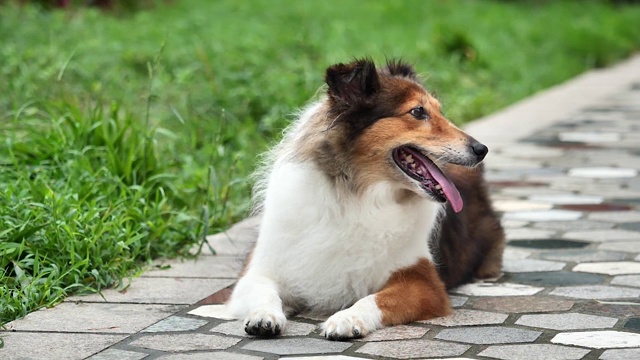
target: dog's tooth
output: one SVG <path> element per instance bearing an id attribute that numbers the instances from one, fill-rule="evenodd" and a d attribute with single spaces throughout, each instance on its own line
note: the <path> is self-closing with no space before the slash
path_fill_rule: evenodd
<path id="1" fill-rule="evenodd" d="M 439 190 L 443 188 L 442 187 L 440 184 L 436 184 L 438 185 L 435 185 L 435 188 Z"/>
<path id="2" fill-rule="evenodd" d="M 408 155 L 406 158 L 406 161 L 409 163 L 414 163 L 414 159 L 413 159 L 412 155 Z"/>

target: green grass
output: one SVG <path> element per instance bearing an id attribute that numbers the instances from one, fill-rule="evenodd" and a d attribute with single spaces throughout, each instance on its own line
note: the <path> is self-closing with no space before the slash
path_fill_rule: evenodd
<path id="1" fill-rule="evenodd" d="M 640 48 L 640 6 L 613 7 L 608 1 L 370 1 L 295 1 L 273 0 L 237 1 L 179 0 L 130 14 L 103 13 L 93 9 L 47 12 L 33 6 L 0 5 L 0 266 L 0 323 L 4 323 L 40 307 L 53 305 L 71 293 L 99 291 L 135 274 L 155 256 L 183 256 L 208 233 L 218 231 L 247 213 L 250 187 L 246 178 L 254 167 L 256 155 L 277 139 L 292 112 L 317 92 L 322 83 L 323 71 L 330 64 L 368 55 L 381 62 L 387 57 L 402 57 L 413 63 L 444 103 L 447 116 L 460 124 L 488 113 L 591 68 L 609 65 Z"/>

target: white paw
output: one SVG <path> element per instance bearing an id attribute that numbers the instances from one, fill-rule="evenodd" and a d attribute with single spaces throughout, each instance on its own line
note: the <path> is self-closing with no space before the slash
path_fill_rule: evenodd
<path id="1" fill-rule="evenodd" d="M 252 312 L 249 316 L 245 318 L 243 322 L 245 326 L 245 332 L 250 335 L 264 337 L 277 336 L 283 331 L 286 323 L 286 317 L 282 311 L 274 311 L 259 309 Z"/>
<path id="2" fill-rule="evenodd" d="M 322 333 L 320 333 L 328 339 L 340 341 L 363 337 L 375 329 L 371 329 L 366 326 L 365 322 L 357 312 L 347 309 L 336 313 L 330 317 L 321 325 Z"/>

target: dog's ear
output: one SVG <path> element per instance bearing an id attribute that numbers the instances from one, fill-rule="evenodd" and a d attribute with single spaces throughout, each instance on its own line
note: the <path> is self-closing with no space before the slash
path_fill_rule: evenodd
<path id="1" fill-rule="evenodd" d="M 373 97 L 380 89 L 380 80 L 374 62 L 369 59 L 359 59 L 347 64 L 340 63 L 333 65 L 326 70 L 325 80 L 329 88 L 328 92 L 331 97 L 348 105 L 354 105 L 358 103 L 365 102 Z"/>
<path id="2" fill-rule="evenodd" d="M 390 75 L 395 76 L 399 76 L 406 77 L 412 79 L 417 79 L 417 75 L 415 71 L 412 66 L 398 59 L 393 59 L 387 61 L 386 69 Z"/>

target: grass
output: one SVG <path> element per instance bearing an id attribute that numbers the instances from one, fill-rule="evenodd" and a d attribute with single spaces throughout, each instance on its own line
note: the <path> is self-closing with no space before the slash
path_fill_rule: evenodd
<path id="1" fill-rule="evenodd" d="M 414 64 L 444 103 L 448 117 L 460 124 L 488 113 L 591 68 L 609 65 L 640 48 L 640 6 L 613 7 L 608 1 L 376 1 L 365 4 L 355 0 L 316 2 L 273 0 L 238 1 L 178 0 L 146 10 L 124 14 L 85 9 L 43 11 L 35 6 L 16 6 L 11 0 L 0 6 L 0 213 L 0 322 L 4 323 L 43 306 L 51 306 L 72 293 L 95 292 L 136 274 L 153 258 L 183 256 L 208 233 L 218 231 L 247 213 L 250 185 L 246 180 L 254 165 L 256 156 L 278 137 L 292 112 L 318 91 L 326 65 L 366 55 L 383 62 L 386 57 L 402 57 Z"/>

